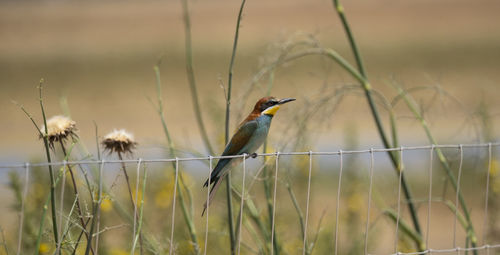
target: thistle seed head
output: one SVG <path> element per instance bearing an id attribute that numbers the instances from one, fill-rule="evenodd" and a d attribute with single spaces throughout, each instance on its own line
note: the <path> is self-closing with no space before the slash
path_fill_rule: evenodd
<path id="1" fill-rule="evenodd" d="M 115 129 L 104 137 L 102 144 L 105 151 L 109 151 L 109 153 L 117 152 L 118 153 L 131 153 L 136 148 L 137 142 L 134 141 L 133 135 L 125 131 L 124 129 L 118 130 Z"/>
<path id="2" fill-rule="evenodd" d="M 64 142 L 66 139 L 70 138 L 74 139 L 78 138 L 76 131 L 77 131 L 76 126 L 76 122 L 67 117 L 58 115 L 52 117 L 46 121 L 47 123 L 47 137 L 49 142 L 49 146 L 54 149 L 54 143 L 60 141 Z M 42 134 L 38 137 L 42 139 L 45 134 L 45 125 L 42 125 L 40 130 Z"/>

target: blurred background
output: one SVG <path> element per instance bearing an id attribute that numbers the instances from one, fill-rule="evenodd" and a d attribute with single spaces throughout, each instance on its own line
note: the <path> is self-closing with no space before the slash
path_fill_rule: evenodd
<path id="1" fill-rule="evenodd" d="M 74 1 L 0 1 L 0 164 L 45 161 L 42 142 L 30 121 L 13 101 L 25 106 L 38 123 L 42 123 L 37 87 L 41 78 L 45 80 L 43 90 L 46 116 L 69 115 L 75 121 L 81 141 L 91 154 L 90 158 L 97 158 L 95 123 L 100 137 L 113 130 L 124 128 L 133 133 L 139 144 L 132 157 L 163 158 L 170 156 L 159 117 L 151 102 L 157 100 L 154 66 L 160 61 L 165 117 L 179 156 L 207 155 L 195 118 L 185 64 L 185 37 L 181 1 L 167 1 Z M 374 89 L 394 106 L 400 144 L 405 146 L 430 144 L 421 126 L 398 95 L 395 84 L 411 92 L 438 143 L 445 144 L 492 142 L 497 141 L 500 116 L 500 2 L 495 0 L 443 0 L 439 1 L 351 0 L 343 3 L 366 67 L 368 77 Z M 234 69 L 230 131 L 251 111 L 255 101 L 269 93 L 277 97 L 294 97 L 298 100 L 283 107 L 274 119 L 268 142 L 268 151 L 335 151 L 339 149 L 382 147 L 366 98 L 353 79 L 334 62 L 323 57 L 311 56 L 282 65 L 271 75 L 264 76 L 251 88 L 251 82 L 261 70 L 277 59 L 287 46 L 301 43 L 332 48 L 354 64 L 344 31 L 330 0 L 253 0 L 247 2 L 244 11 Z M 192 35 L 193 62 L 203 119 L 216 155 L 224 149 L 225 94 L 237 15 L 241 1 L 206 0 L 189 1 Z M 343 195 L 341 220 L 345 227 L 341 237 L 345 244 L 340 254 L 361 254 L 366 206 L 369 160 L 368 154 L 346 157 L 347 184 Z M 318 159 L 314 163 L 313 176 L 325 176 L 314 180 L 310 234 L 322 223 L 329 229 L 318 237 L 318 254 L 330 252 L 339 158 Z M 173 179 L 170 164 L 151 164 L 153 180 L 148 187 L 146 214 L 152 241 L 147 243 L 160 251 L 168 251 L 166 236 L 171 227 L 164 217 L 170 217 Z M 393 222 L 378 220 L 383 208 L 396 208 L 397 180 L 385 154 L 377 154 L 373 220 L 380 223 L 373 230 L 387 235 L 373 235 L 369 249 L 376 252 L 391 253 Z M 489 161 L 487 148 L 464 150 L 464 189 L 472 211 L 482 212 L 486 173 L 498 176 L 497 149 L 493 150 L 493 164 Z M 278 235 L 291 241 L 282 246 L 285 253 L 298 254 L 302 243 L 296 216 L 285 187 L 285 179 L 280 179 L 278 193 L 287 199 L 280 200 Z M 39 218 L 39 210 L 48 191 L 48 179 L 40 167 L 34 174 L 30 190 L 34 195 L 27 210 L 31 215 L 26 224 L 25 250 L 32 251 Z M 119 165 L 109 166 L 107 185 L 112 186 L 119 180 L 114 192 L 108 194 L 103 226 L 121 225 L 114 208 L 130 206 Z M 427 199 L 427 180 L 428 152 L 409 152 L 405 157 L 416 201 Z M 211 218 L 212 254 L 228 253 L 224 198 L 225 190 L 220 190 Z M 203 233 L 204 219 L 198 217 L 206 190 L 199 189 L 209 162 L 184 163 L 187 184 L 194 192 L 195 226 Z M 451 211 L 441 203 L 434 210 L 432 248 L 450 248 Z M 284 159 L 300 203 L 304 210 L 309 158 L 305 157 Z M 102 247 L 104 254 L 126 254 L 130 229 L 122 226 L 115 236 L 104 237 Z M 492 186 L 491 225 L 490 240 L 497 241 L 500 235 L 498 219 L 500 182 L 498 177 Z M 192 252 L 184 222 L 177 209 L 176 240 L 180 254 Z M 454 200 L 454 196 L 443 172 L 437 172 L 434 184 L 440 199 Z M 17 229 L 16 212 L 9 205 L 1 208 L 6 213 L 0 224 L 8 232 Z M 7 187 L 20 194 L 20 177 L 12 175 L 2 188 L 11 203 L 18 202 Z M 446 152 L 454 172 L 458 171 L 460 153 L 453 148 Z M 387 132 L 390 121 L 380 96 L 376 97 Z M 484 215 L 476 213 L 472 218 L 481 234 Z M 259 179 L 253 195 L 258 198 L 264 196 Z M 401 239 L 401 247 L 413 252 L 410 241 Z M 6 243 L 14 245 L 18 236 L 8 234 Z M 418 214 L 425 219 L 426 205 L 419 205 Z M 52 244 L 50 233 L 43 236 L 43 244 Z M 257 208 L 265 208 L 264 199 L 257 199 Z M 75 159 L 86 158 L 87 153 L 79 151 Z M 249 162 L 254 175 L 259 165 Z M 464 247 L 464 233 L 460 232 L 460 246 Z M 96 177 L 96 168 L 84 167 Z M 402 213 L 409 222 L 409 212 L 404 208 Z M 55 150 L 56 159 L 62 159 L 60 150 Z M 131 164 L 126 167 L 131 171 L 137 166 Z M 324 209 L 325 200 L 333 202 Z M 244 235 L 249 241 L 251 232 Z M 252 253 L 251 246 L 244 253 Z"/>
<path id="2" fill-rule="evenodd" d="M 0 11 L 0 108 L 2 141 L 0 147 L 2 161 L 20 162 L 38 153 L 41 145 L 32 126 L 12 100 L 24 105 L 41 123 L 36 88 L 40 79 L 45 78 L 44 96 L 48 116 L 63 114 L 61 98 L 65 99 L 80 132 L 80 137 L 90 146 L 95 136 L 93 120 L 98 124 L 101 135 L 115 128 L 125 128 L 134 134 L 141 145 L 139 150 L 146 155 L 158 148 L 162 129 L 155 111 L 146 97 L 155 97 L 155 76 L 152 68 L 160 57 L 166 117 L 176 142 L 186 146 L 199 147 L 201 141 L 194 117 L 185 68 L 184 34 L 181 3 L 175 1 L 2 1 Z M 393 78 L 406 87 L 440 86 L 454 99 L 434 100 L 436 106 L 427 114 L 441 144 L 452 140 L 465 143 L 478 138 L 464 131 L 464 121 L 484 102 L 488 107 L 493 121 L 498 121 L 498 84 L 500 80 L 500 2 L 492 0 L 468 1 L 368 1 L 356 0 L 343 3 L 363 57 L 371 84 L 390 98 L 396 93 L 389 83 Z M 300 33 L 315 37 L 322 46 L 334 48 L 348 59 L 352 59 L 344 33 L 330 1 L 257 1 L 248 2 L 244 12 L 234 72 L 231 130 L 251 109 L 255 101 L 266 94 L 267 80 L 246 96 L 245 85 L 280 45 Z M 211 141 L 222 151 L 225 103 L 221 82 L 226 86 L 239 1 L 193 1 L 190 5 L 191 13 L 194 69 L 204 118 Z M 275 121 L 271 135 L 276 134 L 291 112 L 297 111 L 324 85 L 332 87 L 351 82 L 349 75 L 329 61 L 309 57 L 279 69 L 276 73 L 271 94 L 280 97 L 298 97 L 297 102 L 282 109 Z M 331 138 L 326 149 L 341 148 L 341 137 L 346 125 L 357 126 L 363 145 L 378 145 L 379 141 L 364 96 L 347 96 L 333 115 L 316 121 L 326 123 L 315 131 Z M 425 144 L 420 126 L 415 128 L 414 119 L 399 117 L 402 144 Z M 247 96 L 243 105 L 238 101 Z M 420 93 L 430 95 L 431 90 Z"/>

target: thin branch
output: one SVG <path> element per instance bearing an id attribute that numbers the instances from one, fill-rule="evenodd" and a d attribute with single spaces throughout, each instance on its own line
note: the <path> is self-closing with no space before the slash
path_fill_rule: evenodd
<path id="1" fill-rule="evenodd" d="M 183 12 L 184 25 L 185 31 L 185 47 L 186 69 L 189 83 L 191 91 L 191 93 L 196 120 L 205 146 L 209 152 L 213 156 L 214 152 L 209 140 L 202 117 L 201 112 L 195 78 L 193 64 L 192 48 L 191 35 L 191 25 L 188 6 L 188 0 L 181 0 Z"/>

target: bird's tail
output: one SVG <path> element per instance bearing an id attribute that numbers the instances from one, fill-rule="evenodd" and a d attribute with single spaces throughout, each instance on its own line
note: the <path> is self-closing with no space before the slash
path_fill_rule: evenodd
<path id="1" fill-rule="evenodd" d="M 227 174 L 226 172 L 223 176 L 219 177 L 215 180 L 215 182 L 211 188 L 208 199 L 204 204 L 204 206 L 203 211 L 201 216 L 203 217 L 205 212 L 207 208 L 210 204 L 213 199 L 220 184 L 222 183 L 223 179 L 222 177 L 225 177 L 226 173 Z"/>

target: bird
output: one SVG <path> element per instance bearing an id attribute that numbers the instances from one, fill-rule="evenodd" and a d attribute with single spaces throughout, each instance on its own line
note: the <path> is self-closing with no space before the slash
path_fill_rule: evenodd
<path id="1" fill-rule="evenodd" d="M 283 104 L 297 100 L 294 98 L 290 98 L 278 99 L 269 95 L 268 97 L 264 97 L 257 101 L 252 111 L 240 124 L 229 142 L 226 146 L 221 156 L 231 156 L 247 154 L 253 157 L 258 156 L 255 152 L 264 142 L 268 135 L 271 123 L 273 117 Z M 206 209 L 213 199 L 218 188 L 223 179 L 228 173 L 231 168 L 243 161 L 243 159 L 238 157 L 239 158 L 224 158 L 220 159 L 203 186 L 207 187 L 212 184 L 209 196 L 204 205 L 202 216 L 205 214 Z"/>

